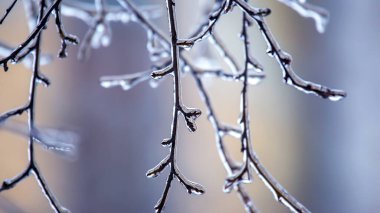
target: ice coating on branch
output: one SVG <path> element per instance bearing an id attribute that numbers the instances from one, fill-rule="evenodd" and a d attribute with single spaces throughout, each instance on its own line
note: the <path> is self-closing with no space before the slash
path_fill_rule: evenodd
<path id="1" fill-rule="evenodd" d="M 124 75 L 114 76 L 105 76 L 100 78 L 100 85 L 105 88 L 111 88 L 119 86 L 124 90 L 128 90 L 132 88 L 138 84 L 149 79 L 150 79 L 150 71 L 144 71 L 146 72 L 141 72 L 137 73 Z"/>
<path id="2" fill-rule="evenodd" d="M 146 44 L 149 55 L 151 61 L 154 62 L 168 58 L 170 55 L 168 51 L 164 48 L 157 37 L 157 35 L 150 30 L 147 30 L 147 44 Z"/>
<path id="3" fill-rule="evenodd" d="M 294 10 L 302 16 L 308 18 L 313 18 L 315 22 L 316 28 L 319 33 L 324 33 L 329 20 L 329 15 L 328 11 L 320 7 L 307 3 L 306 0 L 277 0 L 280 2 L 286 5 Z"/>
<path id="4" fill-rule="evenodd" d="M 111 28 L 107 25 L 109 24 L 98 24 L 96 27 L 95 33 L 93 35 L 91 41 L 91 46 L 94 48 L 98 48 L 102 46 L 105 47 L 110 45 L 112 34 Z"/>
<path id="5" fill-rule="evenodd" d="M 182 183 L 187 190 L 188 193 L 191 194 L 200 195 L 206 192 L 203 186 L 197 183 L 191 181 L 186 178 L 182 173 L 178 171 L 178 168 L 176 168 L 176 176 L 180 183 Z"/>
<path id="6" fill-rule="evenodd" d="M 75 159 L 77 155 L 77 147 L 80 140 L 79 136 L 75 133 L 71 131 L 64 130 L 52 128 L 43 128 L 39 127 L 41 128 L 36 129 L 31 133 L 35 141 L 39 143 L 43 148 L 47 150 L 56 152 L 61 155 L 68 158 Z M 0 127 L 4 129 L 26 137 L 29 136 L 28 132 L 28 128 L 27 124 L 18 122 L 10 121 L 5 122 L 0 124 Z"/>
<path id="7" fill-rule="evenodd" d="M 267 25 L 264 18 L 260 16 L 255 15 L 259 10 L 249 5 L 243 0 L 234 0 L 243 10 L 247 12 L 256 23 L 263 36 L 264 37 L 268 47 L 267 51 L 268 55 L 274 57 L 280 65 L 283 72 L 283 78 L 284 82 L 306 93 L 314 94 L 323 98 L 328 99 L 334 101 L 340 100 L 346 96 L 346 94 L 343 90 L 331 89 L 325 86 L 318 84 L 306 81 L 299 77 L 293 70 L 291 63 L 291 59 L 290 55 L 283 51 Z"/>
<path id="8" fill-rule="evenodd" d="M 188 108 L 184 106 L 182 106 L 181 111 L 185 119 L 187 127 L 188 127 L 189 131 L 193 132 L 197 129 L 195 121 L 201 114 L 201 110 L 193 108 Z"/>
<path id="9" fill-rule="evenodd" d="M 169 159 L 170 161 L 170 155 L 167 155 L 160 163 L 153 168 L 147 171 L 146 176 L 149 178 L 157 177 L 166 167 L 170 163 Z"/>

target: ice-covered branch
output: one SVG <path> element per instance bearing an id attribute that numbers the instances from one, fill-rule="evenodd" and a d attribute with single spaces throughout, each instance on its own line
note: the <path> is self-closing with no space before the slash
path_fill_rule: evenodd
<path id="1" fill-rule="evenodd" d="M 239 7 L 249 15 L 257 24 L 261 32 L 267 43 L 268 47 L 267 53 L 271 56 L 275 58 L 279 64 L 283 72 L 283 79 L 286 84 L 293 86 L 301 91 L 307 93 L 311 93 L 319 96 L 325 98 L 335 101 L 340 100 L 346 96 L 345 92 L 341 90 L 331 89 L 325 86 L 317 84 L 312 82 L 306 81 L 299 77 L 293 70 L 291 65 L 292 59 L 290 55 L 282 50 L 272 34 L 268 26 L 265 21 L 264 16 L 269 14 L 270 9 L 258 9 L 251 6 L 243 0 L 234 0 Z"/>
<path id="2" fill-rule="evenodd" d="M 265 76 L 260 72 L 264 69 L 251 54 L 249 54 L 248 48 L 249 44 L 247 36 L 243 36 L 246 43 L 246 58 L 245 69 L 241 72 L 231 53 L 226 48 L 216 34 L 210 32 L 209 41 L 216 47 L 219 53 L 227 62 L 233 72 L 239 75 L 226 73 L 222 70 L 203 70 L 192 65 L 189 58 L 181 54 L 179 55 L 183 64 L 183 69 L 189 71 L 194 78 L 199 92 L 204 101 L 208 111 L 208 117 L 212 124 L 216 133 L 216 140 L 221 158 L 229 175 L 226 181 L 225 190 L 236 189 L 248 213 L 249 212 L 255 212 L 256 208 L 241 184 L 251 180 L 252 172 L 252 168 L 256 170 L 259 176 L 270 189 L 275 192 L 276 198 L 292 210 L 296 211 L 305 212 L 309 211 L 305 207 L 292 197 L 265 169 L 260 162 L 255 154 L 249 138 L 249 119 L 247 98 L 247 89 L 248 85 L 260 80 Z M 226 126 L 222 124 L 218 121 L 211 105 L 210 99 L 202 83 L 202 79 L 208 76 L 213 76 L 228 80 L 237 80 L 243 82 L 242 103 L 245 112 L 241 124 L 243 128 L 240 130 L 234 127 Z M 126 10 L 136 16 L 135 20 L 145 28 L 150 36 L 154 37 L 161 43 L 164 48 L 162 51 L 166 51 L 170 47 L 170 43 L 157 28 L 146 19 L 133 4 L 125 0 L 118 0 Z M 224 135 L 231 135 L 242 139 L 242 148 L 244 152 L 243 166 L 241 167 L 230 158 L 227 150 L 224 145 L 223 138 Z M 160 173 L 163 169 L 170 165 L 169 155 L 159 164 L 146 174 L 150 177 L 154 177 Z M 163 195 L 157 206 L 162 208 L 169 190 L 171 182 L 176 175 L 169 175 Z M 267 9 L 260 9 L 247 13 L 252 17 L 260 20 L 271 12 Z M 153 77 L 161 77 L 161 75 L 172 74 L 172 67 L 168 67 L 154 72 Z M 202 34 L 204 27 L 209 25 L 202 24 L 195 32 L 192 37 Z M 161 145 L 170 146 L 173 142 L 173 138 L 164 139 Z M 191 120 L 187 120 L 190 131 L 195 129 L 192 125 Z M 149 72 L 145 72 L 145 74 L 136 79 L 147 78 Z M 248 25 L 251 21 L 245 17 L 244 26 Z M 226 1 L 219 5 L 228 5 L 232 5 Z M 128 79 L 135 79 L 128 76 L 124 76 Z M 220 7 L 215 9 L 219 11 Z M 182 45 L 181 42 L 176 44 Z"/>
<path id="3" fill-rule="evenodd" d="M 214 4 L 216 5 L 215 9 L 211 14 L 209 17 L 208 23 L 205 23 L 200 26 L 195 34 L 195 35 L 188 39 L 180 39 L 177 44 L 182 47 L 187 48 L 191 48 L 195 43 L 200 41 L 212 34 L 213 29 L 215 25 L 221 16 L 226 6 L 226 1 L 223 1 L 222 5 Z"/>
<path id="4" fill-rule="evenodd" d="M 67 43 L 75 44 L 76 46 L 79 42 L 79 40 L 77 37 L 66 33 L 63 26 L 61 18 L 61 10 L 59 4 L 55 9 L 55 21 L 59 35 L 60 35 L 61 43 L 61 48 L 58 54 L 59 57 L 61 58 L 65 58 L 67 55 L 67 50 L 66 52 L 67 47 Z"/>
<path id="5" fill-rule="evenodd" d="M 71 158 L 76 156 L 76 148 L 79 141 L 79 136 L 73 132 L 59 129 L 51 128 L 35 127 L 32 134 L 36 142 L 44 148 L 44 149 L 55 152 L 65 157 Z M 29 133 L 27 124 L 20 122 L 8 121 L 0 123 L 1 130 L 6 130 L 15 134 L 29 138 Z"/>
<path id="6" fill-rule="evenodd" d="M 134 22 L 140 24 L 147 32 L 147 48 L 152 65 L 151 70 L 125 75 L 102 77 L 100 81 L 102 86 L 107 88 L 121 86 L 125 91 L 145 81 L 158 82 L 167 76 L 172 77 L 174 88 L 173 114 L 170 137 L 163 140 L 161 144 L 169 149 L 168 155 L 157 165 L 146 173 L 148 177 L 157 177 L 166 167 L 170 170 L 162 195 L 155 208 L 157 212 L 161 212 L 167 200 L 172 181 L 176 179 L 183 185 L 189 193 L 200 194 L 205 193 L 202 186 L 187 179 L 181 172 L 176 163 L 176 149 L 178 145 L 178 116 L 182 115 L 190 132 L 197 130 L 195 121 L 201 114 L 200 109 L 188 108 L 181 101 L 181 77 L 186 74 L 191 75 L 195 81 L 199 93 L 206 107 L 209 119 L 214 129 L 219 155 L 228 174 L 224 187 L 226 192 L 234 190 L 239 196 L 247 212 L 258 212 L 242 183 L 252 182 L 253 169 L 274 194 L 276 199 L 295 212 L 309 212 L 306 208 L 288 193 L 269 173 L 258 159 L 252 145 L 249 120 L 248 101 L 248 87 L 264 80 L 263 67 L 251 54 L 247 29 L 253 22 L 257 25 L 268 45 L 268 54 L 276 59 L 283 72 L 283 78 L 286 83 L 306 93 L 312 93 L 331 100 L 339 100 L 346 95 L 343 91 L 328 88 L 324 86 L 303 80 L 292 69 L 290 55 L 283 51 L 272 34 L 264 18 L 272 12 L 268 8 L 260 9 L 251 6 L 244 0 L 217 0 L 203 22 L 197 26 L 195 32 L 186 39 L 178 39 L 177 32 L 175 6 L 174 0 L 166 0 L 170 34 L 168 39 L 150 20 L 158 15 L 156 8 L 138 7 L 128 0 L 117 0 L 118 5 L 107 4 L 106 0 L 94 0 L 94 4 L 76 1 L 48 0 L 24 0 L 30 35 L 13 50 L 9 46 L 0 44 L 0 63 L 7 71 L 9 62 L 15 63 L 23 61 L 31 67 L 32 75 L 28 101 L 25 105 L 0 115 L 0 125 L 5 125 L 10 118 L 24 113 L 28 113 L 28 127 L 27 131 L 12 127 L 10 130 L 28 137 L 29 141 L 29 163 L 25 170 L 13 179 L 4 181 L 0 191 L 12 188 L 32 173 L 35 177 L 45 195 L 56 212 L 67 212 L 65 208 L 61 206 L 49 189 L 35 161 L 34 152 L 34 143 L 38 142 L 48 149 L 58 149 L 64 152 L 73 147 L 59 142 L 55 143 L 54 139 L 36 127 L 34 119 L 36 90 L 38 84 L 50 85 L 50 81 L 40 72 L 40 66 L 45 64 L 45 56 L 41 54 L 41 37 L 51 15 L 55 14 L 55 23 L 61 43 L 58 57 L 66 57 L 68 44 L 77 44 L 79 40 L 65 31 L 62 16 L 71 17 L 88 24 L 89 28 L 80 45 L 78 54 L 80 58 L 88 57 L 90 49 L 110 45 L 112 35 L 111 22 Z M 242 83 L 241 101 L 240 127 L 226 125 L 217 118 L 209 96 L 202 81 L 209 77 Z M 242 9 L 243 14 L 241 38 L 244 44 L 244 63 L 242 68 L 214 29 L 222 16 L 227 14 L 234 8 Z M 189 49 L 195 44 L 206 39 L 210 42 L 229 69 L 227 70 L 218 67 L 208 68 L 197 66 L 190 55 L 185 53 L 183 49 Z M 303 16 L 313 18 L 319 32 L 323 32 L 328 19 L 328 14 L 324 9 L 307 3 L 303 0 L 278 0 Z M 227 135 L 240 139 L 243 155 L 242 163 L 233 161 L 224 143 Z M 0 19 L 0 25 L 14 8 L 18 0 L 13 0 Z"/>
<path id="7" fill-rule="evenodd" d="M 324 33 L 329 20 L 329 15 L 328 11 L 323 8 L 307 3 L 305 0 L 276 0 L 286 5 L 294 10 L 302 16 L 308 18 L 313 18 L 315 22 L 316 28 L 319 33 Z"/>
<path id="8" fill-rule="evenodd" d="M 29 96 L 27 104 L 23 107 L 18 108 L 5 113 L 0 116 L 0 125 L 2 123 L 11 117 L 27 112 L 28 116 L 28 129 L 27 133 L 28 141 L 28 153 L 29 159 L 27 167 L 17 176 L 11 179 L 4 180 L 0 188 L 0 192 L 2 191 L 11 189 L 30 175 L 33 174 L 42 191 L 49 202 L 51 207 L 56 212 L 61 213 L 70 212 L 60 204 L 49 188 L 36 162 L 34 146 L 36 140 L 41 142 L 44 140 L 35 125 L 35 103 L 37 87 L 45 78 L 41 77 L 40 70 L 41 45 L 42 29 L 47 24 L 47 19 L 55 7 L 59 6 L 59 0 L 55 1 L 45 13 L 46 4 L 46 0 L 41 0 L 39 3 L 38 24 L 28 39 L 17 49 L 4 62 L 4 68 L 6 68 L 7 60 L 15 58 L 20 51 L 28 45 L 33 39 L 35 43 L 30 48 L 30 50 L 34 56 L 33 61 L 32 74 L 30 82 Z"/>
<path id="9" fill-rule="evenodd" d="M 199 117 L 201 113 L 199 109 L 189 109 L 183 106 L 181 98 L 181 79 L 180 75 L 181 73 L 179 63 L 179 54 L 177 30 L 176 22 L 175 5 L 174 0 L 166 0 L 167 4 L 170 34 L 171 38 L 171 65 L 168 70 L 172 70 L 174 78 L 173 77 L 174 89 L 173 118 L 171 126 L 171 134 L 170 138 L 164 140 L 162 144 L 165 146 L 170 146 L 170 151 L 169 156 L 164 159 L 161 163 L 152 170 L 147 173 L 148 178 L 152 174 L 156 174 L 169 165 L 170 170 L 164 190 L 163 194 L 155 206 L 156 212 L 160 213 L 163 209 L 167 199 L 173 178 L 177 178 L 184 186 L 190 194 L 203 194 L 205 191 L 202 186 L 187 179 L 179 170 L 176 163 L 176 151 L 177 141 L 178 115 L 182 114 L 190 131 L 196 131 L 195 119 Z M 165 69 L 164 72 L 160 72 L 165 74 Z"/>
<path id="10" fill-rule="evenodd" d="M 19 60 L 18 56 L 21 51 L 22 51 L 38 36 L 45 26 L 52 12 L 58 7 L 61 2 L 61 0 L 55 0 L 52 4 L 44 14 L 42 18 L 39 19 L 39 21 L 37 25 L 25 41 L 20 44 L 16 49 L 12 51 L 12 53 L 5 57 L 1 59 L 0 60 L 0 65 L 3 65 L 5 71 L 9 70 L 8 69 L 8 64 L 7 64 L 9 61 L 16 62 Z"/>

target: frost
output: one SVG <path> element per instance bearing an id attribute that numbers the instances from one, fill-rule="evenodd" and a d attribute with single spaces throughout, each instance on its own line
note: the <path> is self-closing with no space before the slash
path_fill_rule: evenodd
<path id="1" fill-rule="evenodd" d="M 150 71 L 145 71 L 147 72 L 142 72 L 131 74 L 116 76 L 106 76 L 101 78 L 100 81 L 100 85 L 105 88 L 110 88 L 119 86 L 124 90 L 128 90 L 132 88 L 140 83 L 149 79 L 150 79 L 150 74 L 149 76 Z"/>

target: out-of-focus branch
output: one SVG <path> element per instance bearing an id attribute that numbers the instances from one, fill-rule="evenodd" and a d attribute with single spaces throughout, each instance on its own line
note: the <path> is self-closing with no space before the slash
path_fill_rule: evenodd
<path id="1" fill-rule="evenodd" d="M 294 10 L 302 16 L 307 18 L 311 18 L 314 19 L 317 31 L 320 33 L 324 33 L 329 20 L 329 15 L 328 11 L 323 8 L 322 8 L 308 3 L 304 0 L 276 0 L 286 5 Z"/>

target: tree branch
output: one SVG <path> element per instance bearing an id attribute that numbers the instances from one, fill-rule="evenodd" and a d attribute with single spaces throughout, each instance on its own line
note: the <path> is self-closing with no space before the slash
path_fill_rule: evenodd
<path id="1" fill-rule="evenodd" d="M 232 0 L 256 22 L 261 32 L 267 43 L 268 47 L 267 53 L 271 56 L 275 58 L 280 66 L 283 72 L 283 79 L 286 84 L 290 85 L 303 92 L 307 93 L 311 93 L 321 97 L 336 101 L 340 100 L 346 96 L 345 92 L 341 90 L 331 89 L 325 86 L 310 82 L 304 80 L 297 75 L 293 70 L 291 66 L 291 56 L 282 50 L 277 42 L 274 38 L 265 21 L 263 17 L 270 13 L 270 9 L 257 9 L 251 6 L 243 0 Z"/>
<path id="2" fill-rule="evenodd" d="M 12 10 L 15 5 L 17 2 L 17 0 L 13 0 L 13 2 L 11 4 L 6 10 L 5 14 L 1 17 L 0 21 L 0 25 L 1 25 Z"/>

